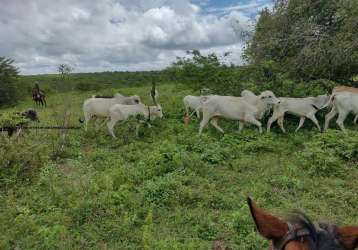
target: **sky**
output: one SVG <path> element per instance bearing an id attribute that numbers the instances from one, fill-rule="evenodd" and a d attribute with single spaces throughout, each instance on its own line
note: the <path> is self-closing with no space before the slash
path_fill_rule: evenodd
<path id="1" fill-rule="evenodd" d="M 240 65 L 244 62 L 241 57 L 245 38 L 243 34 L 253 30 L 255 21 L 260 11 L 264 8 L 272 8 L 272 0 L 116 0 L 0 0 L 0 56 L 14 59 L 21 74 L 37 74 L 56 73 L 59 65 L 63 63 L 70 65 L 77 72 L 126 71 L 157 70 L 167 67 L 179 56 L 184 56 L 187 50 L 198 49 L 205 54 L 214 52 L 221 55 L 227 52 L 231 52 L 228 62 Z"/>

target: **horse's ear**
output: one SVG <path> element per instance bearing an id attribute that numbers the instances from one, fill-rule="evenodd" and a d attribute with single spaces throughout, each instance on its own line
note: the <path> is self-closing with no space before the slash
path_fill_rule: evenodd
<path id="1" fill-rule="evenodd" d="M 248 203 L 250 210 L 252 216 L 255 222 L 257 229 L 261 235 L 267 239 L 271 240 L 275 239 L 279 239 L 285 236 L 285 235 L 288 231 L 288 227 L 287 223 L 267 212 L 260 208 L 249 198 L 248 199 Z"/>
<path id="2" fill-rule="evenodd" d="M 337 237 L 341 244 L 348 250 L 352 250 L 358 247 L 358 227 L 354 227 L 350 226 L 352 227 L 341 227 L 337 228 Z"/>

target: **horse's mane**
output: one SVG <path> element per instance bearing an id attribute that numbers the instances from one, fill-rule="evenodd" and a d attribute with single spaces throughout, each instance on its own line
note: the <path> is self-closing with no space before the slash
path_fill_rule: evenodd
<path id="1" fill-rule="evenodd" d="M 317 230 L 315 226 L 308 216 L 303 213 L 303 212 L 297 210 L 292 212 L 291 212 L 288 218 L 288 222 L 289 222 L 292 224 L 296 224 L 300 225 L 304 228 L 308 230 L 309 230 L 310 234 L 314 240 L 315 241 L 317 240 L 317 236 L 318 234 Z"/>

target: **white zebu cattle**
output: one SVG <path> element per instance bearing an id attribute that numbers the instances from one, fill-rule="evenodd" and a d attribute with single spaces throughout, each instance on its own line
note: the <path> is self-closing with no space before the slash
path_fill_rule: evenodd
<path id="1" fill-rule="evenodd" d="M 341 130 L 345 132 L 344 121 L 349 113 L 354 113 L 352 114 L 358 115 L 358 93 L 348 92 L 337 92 L 332 95 L 331 99 L 332 105 L 332 110 L 326 115 L 325 120 L 325 128 L 323 129 L 327 130 L 329 126 L 329 123 L 334 116 L 338 115 L 336 122 L 341 129 Z"/>
<path id="2" fill-rule="evenodd" d="M 109 110 L 109 114 L 110 120 L 107 124 L 107 125 L 109 132 L 112 136 L 112 137 L 116 138 L 115 133 L 114 135 L 113 129 L 117 122 L 120 121 L 124 121 L 128 119 L 128 118 L 132 116 L 143 115 L 145 119 L 148 119 L 153 120 L 156 118 L 161 118 L 163 117 L 163 113 L 160 105 L 154 106 L 147 106 L 143 104 L 132 105 L 114 104 Z"/>
<path id="3" fill-rule="evenodd" d="M 251 91 L 249 90 L 243 90 L 241 93 L 241 97 L 243 97 L 245 101 L 254 106 L 257 106 L 259 102 L 259 96 L 258 96 Z M 272 109 L 272 105 L 266 105 L 268 106 L 261 110 L 264 110 L 264 112 L 260 113 L 259 116 L 258 120 L 261 120 L 265 115 L 266 114 L 270 113 L 271 109 Z M 239 130 L 241 131 L 243 128 L 245 124 L 244 122 L 239 122 Z"/>
<path id="4" fill-rule="evenodd" d="M 132 105 L 141 103 L 141 100 L 139 96 L 135 95 L 127 97 L 120 94 L 116 94 L 113 98 L 97 98 L 93 97 L 88 99 L 84 101 L 83 108 L 84 115 L 85 121 L 85 127 L 87 130 L 87 125 L 90 120 L 93 116 L 100 117 L 108 117 L 109 115 L 109 111 L 110 107 L 116 104 L 123 104 Z"/>
<path id="5" fill-rule="evenodd" d="M 201 107 L 203 102 L 209 98 L 206 96 L 196 96 L 188 95 L 183 98 L 184 108 L 185 106 L 186 115 L 189 115 L 190 110 L 194 110 L 196 114 L 196 115 L 200 120 L 200 115 Z"/>
<path id="6" fill-rule="evenodd" d="M 283 132 L 286 133 L 285 129 L 283 125 L 284 118 L 285 112 L 294 115 L 299 116 L 300 118 L 299 124 L 295 131 L 296 132 L 302 127 L 306 118 L 311 119 L 321 132 L 321 128 L 315 116 L 316 112 L 325 107 L 329 101 L 330 97 L 327 95 L 319 95 L 321 96 L 314 97 L 298 98 L 294 98 L 280 97 L 280 104 L 275 105 L 273 109 L 273 113 L 272 117 L 268 120 L 267 127 L 267 132 L 270 132 L 271 124 L 277 120 L 278 120 L 278 124 Z"/>
<path id="7" fill-rule="evenodd" d="M 336 86 L 332 91 L 332 95 L 338 92 L 350 92 L 358 94 L 358 88 L 351 87 L 340 85 L 342 86 Z M 356 115 L 353 122 L 356 123 L 358 119 L 358 115 Z"/>
<path id="8" fill-rule="evenodd" d="M 208 100 L 204 101 L 202 107 L 203 115 L 203 119 L 200 124 L 199 133 L 200 135 L 203 129 L 209 121 L 217 130 L 223 133 L 223 129 L 219 127 L 217 123 L 219 117 L 220 117 L 232 120 L 236 120 L 247 123 L 253 124 L 259 127 L 260 134 L 262 131 L 262 124 L 258 119 L 262 117 L 269 105 L 276 104 L 280 102 L 271 91 L 265 91 L 260 94 L 255 106 L 246 102 L 243 97 L 223 96 L 210 96 Z"/>

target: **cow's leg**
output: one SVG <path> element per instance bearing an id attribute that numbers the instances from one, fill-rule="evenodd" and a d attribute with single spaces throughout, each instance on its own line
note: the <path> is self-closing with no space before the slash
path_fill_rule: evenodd
<path id="1" fill-rule="evenodd" d="M 270 132 L 270 130 L 272 123 L 276 121 L 278 119 L 279 115 L 277 111 L 274 111 L 273 115 L 270 117 L 267 123 L 267 132 Z"/>
<path id="2" fill-rule="evenodd" d="M 117 138 L 114 133 L 113 128 L 114 130 L 114 127 L 119 120 L 117 119 L 113 119 L 111 118 L 107 123 L 108 130 L 110 134 L 111 134 L 113 138 Z"/>
<path id="3" fill-rule="evenodd" d="M 318 121 L 315 116 L 315 114 L 308 114 L 307 116 L 311 121 L 312 119 L 312 121 L 316 126 L 321 133 L 322 131 Z"/>
<path id="4" fill-rule="evenodd" d="M 186 115 L 190 115 L 189 111 L 190 113 L 190 111 L 188 106 L 186 105 L 185 104 L 185 109 Z"/>
<path id="5" fill-rule="evenodd" d="M 199 135 L 201 135 L 203 128 L 206 126 L 210 119 L 210 117 L 208 113 L 204 111 L 203 113 L 203 117 L 201 122 L 200 123 L 199 131 Z"/>
<path id="6" fill-rule="evenodd" d="M 47 107 L 46 99 L 44 98 L 43 97 L 44 106 Z"/>
<path id="7" fill-rule="evenodd" d="M 84 120 L 85 126 L 85 127 L 86 132 L 88 128 L 88 124 L 91 118 L 92 117 L 90 113 L 86 112 L 84 112 L 84 116 L 85 122 Z"/>
<path id="8" fill-rule="evenodd" d="M 304 116 L 300 117 L 300 119 L 299 124 L 295 131 L 296 132 L 303 126 L 305 119 L 305 117 Z"/>
<path id="9" fill-rule="evenodd" d="M 281 129 L 283 132 L 283 133 L 287 133 L 285 129 L 283 123 L 284 125 L 284 115 L 283 115 L 279 117 L 278 120 L 278 124 Z"/>
<path id="10" fill-rule="evenodd" d="M 358 115 L 356 115 L 353 122 L 356 123 L 357 123 L 358 117 Z"/>
<path id="11" fill-rule="evenodd" d="M 198 108 L 195 110 L 197 118 L 200 119 L 200 108 Z"/>
<path id="12" fill-rule="evenodd" d="M 328 129 L 329 125 L 330 122 L 333 117 L 336 116 L 337 112 L 338 113 L 335 106 L 333 106 L 332 110 L 325 116 L 325 120 L 324 131 L 326 131 Z"/>
<path id="13" fill-rule="evenodd" d="M 251 116 L 246 116 L 245 119 L 246 117 L 245 121 L 247 122 L 255 125 L 258 126 L 260 134 L 261 132 L 262 134 L 262 126 L 261 122 L 256 119 L 255 117 Z"/>
<path id="14" fill-rule="evenodd" d="M 239 121 L 239 131 L 240 133 L 243 129 L 245 125 L 245 122 Z"/>
<path id="15" fill-rule="evenodd" d="M 344 121 L 349 113 L 350 112 L 345 111 L 341 111 L 340 113 L 339 111 L 338 117 L 336 121 L 336 122 L 343 132 L 346 133 L 346 131 L 344 125 Z"/>
<path id="16" fill-rule="evenodd" d="M 219 132 L 224 133 L 224 130 L 220 127 L 218 125 L 218 119 L 219 118 L 215 117 L 211 119 L 213 120 L 210 121 L 211 125 L 213 125 Z"/>

